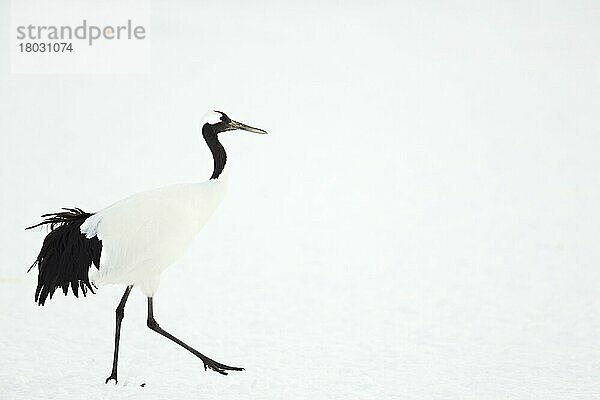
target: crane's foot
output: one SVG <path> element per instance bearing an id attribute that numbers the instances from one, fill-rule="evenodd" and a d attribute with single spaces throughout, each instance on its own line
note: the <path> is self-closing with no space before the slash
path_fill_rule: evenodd
<path id="1" fill-rule="evenodd" d="M 225 365 L 208 358 L 204 358 L 206 359 L 202 359 L 204 366 L 205 370 L 210 369 L 223 375 L 229 374 L 225 371 L 243 371 L 244 369 L 245 368 L 238 367 L 234 367 Z"/>
<path id="2" fill-rule="evenodd" d="M 111 380 L 114 380 L 115 384 L 117 384 L 117 378 L 116 374 L 112 373 L 114 374 L 112 374 L 106 379 L 105 384 L 109 384 L 107 383 Z"/>

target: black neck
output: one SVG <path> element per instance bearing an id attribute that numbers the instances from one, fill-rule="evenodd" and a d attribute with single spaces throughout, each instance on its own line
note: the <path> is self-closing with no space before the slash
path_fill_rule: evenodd
<path id="1" fill-rule="evenodd" d="M 207 125 L 205 125 L 202 130 L 203 136 L 206 142 L 212 153 L 213 159 L 213 172 L 210 179 L 217 179 L 220 175 L 224 168 L 226 163 L 227 157 L 225 150 L 223 146 L 220 142 L 218 138 L 217 133 Z"/>

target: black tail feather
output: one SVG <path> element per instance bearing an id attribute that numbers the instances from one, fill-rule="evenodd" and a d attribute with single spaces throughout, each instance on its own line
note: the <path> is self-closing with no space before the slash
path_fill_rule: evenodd
<path id="1" fill-rule="evenodd" d="M 100 240 L 96 237 L 88 239 L 80 230 L 82 223 L 93 214 L 87 213 L 78 208 L 64 208 L 61 212 L 46 214 L 42 215 L 43 221 L 25 229 L 30 229 L 44 225 L 49 227 L 50 231 L 44 240 L 41 250 L 37 258 L 28 271 L 37 266 L 39 271 L 38 278 L 38 285 L 35 292 L 35 300 L 40 306 L 44 304 L 49 295 L 51 299 L 56 289 L 60 287 L 66 296 L 70 286 L 74 295 L 78 298 L 79 288 L 85 297 L 89 288 L 93 294 L 95 286 L 89 281 L 88 272 L 92 264 L 99 268 L 102 245 Z"/>

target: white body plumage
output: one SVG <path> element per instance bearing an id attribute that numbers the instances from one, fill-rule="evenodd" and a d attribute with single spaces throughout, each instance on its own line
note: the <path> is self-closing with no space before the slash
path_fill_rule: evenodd
<path id="1" fill-rule="evenodd" d="M 97 284 L 118 283 L 137 286 L 145 295 L 151 297 L 157 290 L 161 272 L 182 256 L 196 235 L 209 219 L 223 198 L 227 185 L 227 174 L 222 174 L 219 178 L 200 183 L 178 184 L 139 193 L 113 204 L 88 218 L 81 226 L 81 231 L 88 239 L 97 236 L 102 242 L 102 251 L 99 268 L 90 268 L 90 280 Z"/>

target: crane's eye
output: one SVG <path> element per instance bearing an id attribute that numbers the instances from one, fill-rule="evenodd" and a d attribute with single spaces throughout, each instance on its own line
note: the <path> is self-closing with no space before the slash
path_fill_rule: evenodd
<path id="1" fill-rule="evenodd" d="M 220 120 L 225 123 L 228 124 L 231 122 L 231 119 L 224 113 L 220 111 L 216 110 L 214 111 L 218 113 L 222 115 L 221 116 Z"/>

